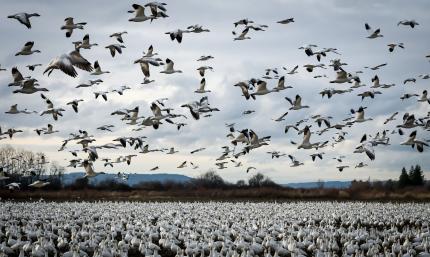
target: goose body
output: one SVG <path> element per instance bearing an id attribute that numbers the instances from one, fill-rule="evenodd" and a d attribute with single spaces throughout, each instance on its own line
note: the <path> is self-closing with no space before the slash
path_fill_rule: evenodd
<path id="1" fill-rule="evenodd" d="M 24 25 L 29 29 L 31 29 L 31 25 L 30 18 L 33 17 L 39 17 L 41 16 L 37 13 L 18 13 L 16 14 L 7 16 L 9 17 L 7 18 L 15 19 L 20 22 L 20 23 Z"/>

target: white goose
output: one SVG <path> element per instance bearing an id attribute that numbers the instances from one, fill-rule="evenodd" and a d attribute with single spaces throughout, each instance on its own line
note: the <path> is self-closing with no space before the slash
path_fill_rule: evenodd
<path id="1" fill-rule="evenodd" d="M 175 70 L 174 67 L 174 63 L 171 59 L 167 58 L 166 61 L 165 67 L 164 71 L 160 71 L 160 73 L 169 74 L 178 73 L 182 73 L 182 71 L 180 70 Z"/>
<path id="2" fill-rule="evenodd" d="M 40 181 L 41 180 L 37 180 L 32 183 L 28 185 L 28 187 L 41 188 L 46 186 L 50 184 L 50 182 Z"/>
<path id="3" fill-rule="evenodd" d="M 67 105 L 71 105 L 73 109 L 76 112 L 74 113 L 78 113 L 78 108 L 79 102 L 85 101 L 82 99 L 76 99 L 74 100 L 73 100 L 67 103 Z"/>
<path id="4" fill-rule="evenodd" d="M 302 143 L 296 148 L 301 149 L 310 149 L 315 148 L 317 149 L 320 144 L 320 142 L 314 143 L 310 143 L 311 132 L 308 125 L 304 129 L 304 134 Z"/>
<path id="5" fill-rule="evenodd" d="M 170 152 L 165 153 L 171 155 L 179 152 L 177 151 L 175 151 L 174 147 L 171 147 L 169 151 Z"/>
<path id="6" fill-rule="evenodd" d="M 351 108 L 351 113 L 354 114 L 356 114 L 356 118 L 351 122 L 355 123 L 354 122 L 360 123 L 373 120 L 372 118 L 364 118 L 364 109 L 366 109 L 366 107 L 361 107 L 356 111 L 352 109 Z"/>
<path id="7" fill-rule="evenodd" d="M 20 51 L 15 54 L 15 56 L 24 55 L 32 55 L 34 53 L 41 53 L 41 51 L 39 50 L 32 50 L 33 44 L 34 46 L 34 41 L 29 41 L 25 43 L 25 44 Z"/>
<path id="8" fill-rule="evenodd" d="M 292 86 L 285 86 L 285 76 L 283 76 L 279 78 L 278 82 L 276 87 L 274 88 L 273 89 L 274 92 L 279 92 L 286 89 L 293 88 Z"/>
<path id="9" fill-rule="evenodd" d="M 15 19 L 20 22 L 20 23 L 24 25 L 29 29 L 31 29 L 31 25 L 30 18 L 33 17 L 39 17 L 41 16 L 37 13 L 18 13 L 16 14 L 7 16 L 8 18 Z"/>
<path id="10" fill-rule="evenodd" d="M 252 93 L 251 92 L 251 97 L 255 98 L 256 95 L 265 95 L 276 91 L 274 90 L 268 90 L 267 87 L 267 82 L 260 80 L 257 83 L 256 91 Z"/>
<path id="11" fill-rule="evenodd" d="M 357 145 L 354 151 L 354 153 L 366 153 L 370 160 L 375 160 L 375 153 L 373 148 L 373 144 L 369 141 L 367 141 L 367 136 L 368 135 L 364 134 L 361 139 L 359 145 Z"/>
<path id="12" fill-rule="evenodd" d="M 74 66 L 78 67 L 78 68 L 86 71 L 91 72 L 93 69 L 90 62 L 84 58 L 83 58 L 79 52 L 79 51 L 75 50 L 67 54 L 64 54 L 53 59 L 48 65 L 43 74 L 47 73 L 48 71 L 48 77 L 52 72 L 53 70 L 58 69 L 65 73 L 66 74 L 72 77 L 76 77 L 77 73 L 74 67 Z"/>
<path id="13" fill-rule="evenodd" d="M 84 22 L 74 23 L 74 18 L 72 17 L 68 17 L 64 19 L 65 23 L 66 24 L 61 27 L 61 30 L 66 30 L 66 37 L 70 38 L 72 34 L 74 29 L 79 29 L 83 30 L 84 28 L 83 26 L 87 24 L 88 23 Z"/>
<path id="14" fill-rule="evenodd" d="M 38 92 L 45 91 L 49 91 L 48 89 L 44 88 L 37 87 L 35 86 L 39 84 L 36 83 L 37 80 L 33 78 L 32 79 L 28 79 L 22 82 L 22 88 L 14 91 L 12 92 L 15 93 L 32 94 Z"/>
<path id="15" fill-rule="evenodd" d="M 107 73 L 111 73 L 108 71 L 102 71 L 98 61 L 95 61 L 94 66 L 94 71 L 89 75 L 101 75 Z"/>
<path id="16" fill-rule="evenodd" d="M 423 90 L 422 94 L 418 100 L 416 101 L 421 102 L 428 102 L 430 105 L 430 97 L 429 99 L 427 90 Z"/>
<path id="17" fill-rule="evenodd" d="M 116 52 L 119 52 L 117 53 L 122 54 L 122 48 L 127 48 L 123 45 L 119 44 L 111 44 L 105 47 L 105 48 L 110 50 L 110 53 L 112 57 L 115 57 Z"/>
<path id="18" fill-rule="evenodd" d="M 424 146 L 429 146 L 427 143 L 421 140 L 416 140 L 417 131 L 413 131 L 409 136 L 407 140 L 399 144 L 402 145 L 410 145 L 413 149 L 416 145 L 418 152 L 423 152 L 424 150 Z"/>
<path id="19" fill-rule="evenodd" d="M 365 23 L 365 29 L 369 32 L 369 36 L 366 38 L 372 39 L 380 37 L 382 37 L 384 36 L 380 34 L 380 30 L 379 28 L 375 30 L 372 30 L 372 29 L 368 23 Z"/>
<path id="20" fill-rule="evenodd" d="M 291 167 L 297 167 L 305 164 L 297 160 L 294 156 L 290 155 L 287 156 L 290 158 L 290 159 L 292 163 L 290 166 Z"/>
<path id="21" fill-rule="evenodd" d="M 293 102 L 290 98 L 286 97 L 284 98 L 293 106 L 288 109 L 293 110 L 299 110 L 305 108 L 309 108 L 309 106 L 305 105 L 303 107 L 301 103 L 302 99 L 300 95 L 296 95 L 295 99 Z"/>
<path id="22" fill-rule="evenodd" d="M 204 77 L 205 73 L 206 70 L 210 70 L 213 71 L 213 68 L 210 66 L 202 66 L 198 68 L 197 67 L 197 71 L 199 71 L 199 74 L 202 76 L 200 77 Z"/>
<path id="23" fill-rule="evenodd" d="M 42 134 L 52 134 L 60 132 L 61 131 L 56 130 L 53 130 L 53 125 L 49 124 L 47 126 L 47 130 L 43 132 L 45 133 Z"/>
<path id="24" fill-rule="evenodd" d="M 123 31 L 121 32 L 117 32 L 110 35 L 109 36 L 109 37 L 113 37 L 117 39 L 118 42 L 123 43 L 124 43 L 123 38 L 122 40 L 122 35 L 125 34 L 127 34 L 127 31 Z"/>
<path id="25" fill-rule="evenodd" d="M 403 20 L 399 21 L 397 25 L 400 26 L 398 25 L 411 26 L 409 27 L 413 28 L 417 25 L 419 25 L 419 23 L 414 20 Z"/>
<path id="26" fill-rule="evenodd" d="M 77 48 L 79 49 L 81 48 L 86 49 L 90 49 L 94 46 L 98 46 L 98 44 L 96 43 L 91 44 L 90 41 L 89 34 L 86 34 L 83 38 L 82 43 L 81 41 Z"/>
<path id="27" fill-rule="evenodd" d="M 249 28 L 247 28 L 243 30 L 240 35 L 234 38 L 234 41 L 238 40 L 242 40 L 251 39 L 251 37 L 248 37 L 246 36 L 249 31 Z M 233 31 L 233 35 L 236 35 L 236 32 Z"/>
<path id="28" fill-rule="evenodd" d="M 205 78 L 202 78 L 201 82 L 200 83 L 200 87 L 195 91 L 193 92 L 198 93 L 207 93 L 212 91 L 208 90 L 205 90 L 206 82 Z"/>
<path id="29" fill-rule="evenodd" d="M 101 174 L 105 174 L 105 172 L 95 172 L 92 165 L 88 160 L 84 160 L 84 162 L 82 163 L 85 169 L 85 173 L 84 178 L 91 178 L 97 176 Z"/>
<path id="30" fill-rule="evenodd" d="M 130 22 L 143 22 L 149 20 L 155 19 L 157 17 L 150 16 L 146 16 L 145 13 L 145 8 L 142 6 L 137 4 L 133 4 L 132 6 L 134 10 L 130 11 L 127 12 L 131 13 L 135 13 L 135 17 L 129 19 Z"/>

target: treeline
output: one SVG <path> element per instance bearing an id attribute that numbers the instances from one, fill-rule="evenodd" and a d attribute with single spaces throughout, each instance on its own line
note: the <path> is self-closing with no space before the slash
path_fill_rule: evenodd
<path id="1" fill-rule="evenodd" d="M 161 181 L 147 181 L 141 182 L 133 186 L 129 186 L 126 182 L 118 179 L 110 178 L 102 181 L 96 184 L 91 184 L 89 178 L 79 178 L 73 183 L 64 187 L 66 189 L 78 190 L 83 189 L 110 190 L 122 191 L 137 190 L 164 191 L 192 190 L 207 189 L 219 189 L 224 190 L 251 188 L 283 188 L 274 182 L 268 177 L 260 173 L 255 174 L 248 179 L 248 181 L 240 180 L 235 183 L 231 183 L 226 181 L 218 174 L 214 171 L 211 170 L 197 177 L 185 182 L 169 181 L 171 180 Z"/>

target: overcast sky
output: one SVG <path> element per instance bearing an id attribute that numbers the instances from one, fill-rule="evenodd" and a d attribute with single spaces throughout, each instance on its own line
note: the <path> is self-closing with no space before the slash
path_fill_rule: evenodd
<path id="1" fill-rule="evenodd" d="M 236 123 L 235 129 L 251 128 L 260 136 L 272 136 L 270 145 L 259 148 L 240 158 L 245 165 L 236 169 L 230 162 L 227 169 L 217 171 L 227 180 L 247 179 L 246 167 L 253 166 L 279 183 L 324 180 L 379 179 L 397 178 L 402 167 L 420 164 L 428 172 L 430 162 L 427 147 L 422 154 L 407 146 L 398 145 L 406 138 L 391 134 L 390 146 L 375 147 L 376 161 L 371 161 L 363 154 L 354 154 L 353 150 L 364 133 L 374 134 L 378 131 L 396 128 L 405 112 L 413 113 L 418 117 L 425 116 L 430 109 L 428 103 L 418 103 L 415 99 L 399 100 L 404 93 L 421 93 L 423 89 L 428 88 L 429 80 L 420 79 L 417 75 L 429 73 L 428 48 L 430 32 L 429 1 L 310 1 L 248 1 L 202 1 L 196 0 L 166 1 L 168 18 L 140 23 L 129 23 L 131 4 L 143 2 L 105 0 L 91 1 L 36 1 L 24 0 L 3 2 L 0 12 L 0 32 L 2 40 L 0 65 L 8 70 L 0 72 L 0 125 L 3 129 L 14 128 L 26 130 L 12 139 L 1 140 L 0 145 L 8 144 L 25 149 L 45 152 L 48 158 L 66 166 L 72 157 L 67 151 L 58 152 L 61 141 L 71 133 L 83 128 L 96 137 L 95 146 L 107 143 L 120 136 L 146 136 L 151 149 L 175 147 L 180 153 L 173 155 L 161 153 L 138 154 L 129 167 L 124 163 L 105 169 L 101 160 L 95 163 L 95 171 L 148 173 L 152 167 L 159 166 L 158 172 L 177 173 L 194 176 L 210 169 L 216 169 L 215 159 L 220 156 L 224 145 L 231 146 L 225 123 Z M 349 133 L 345 142 L 322 149 L 325 153 L 323 161 L 312 162 L 310 155 L 314 150 L 299 150 L 290 141 L 300 142 L 302 137 L 293 131 L 284 134 L 285 125 L 316 114 L 334 117 L 331 123 L 336 123 L 349 116 L 349 109 L 367 105 L 365 116 L 374 120 L 345 129 Z M 103 70 L 112 72 L 98 77 L 105 82 L 92 88 L 76 89 L 77 85 L 97 77 L 78 69 L 79 76 L 72 78 L 57 70 L 49 77 L 41 73 L 52 58 L 73 50 L 73 41 L 81 40 L 88 32 L 92 42 L 100 44 L 90 50 L 81 50 L 82 55 L 91 62 L 98 60 Z M 317 69 L 311 74 L 302 65 L 318 63 L 315 57 L 308 57 L 299 47 L 308 44 L 337 48 L 341 55 L 330 54 L 320 62 L 328 65 L 331 59 L 339 58 L 349 64 L 343 67 L 349 72 L 362 70 L 361 81 L 369 86 L 356 89 L 351 93 L 322 99 L 318 92 L 327 87 L 346 89 L 350 84 L 333 85 L 328 82 L 337 75 L 332 69 Z M 152 114 L 149 107 L 151 102 L 162 97 L 168 97 L 167 106 L 175 108 L 176 113 L 186 114 L 189 119 L 176 119 L 188 124 L 179 131 L 166 121 L 157 131 L 150 127 L 138 132 L 110 113 L 118 109 L 140 106 L 140 115 L 147 116 Z M 11 105 L 17 103 L 20 109 L 42 111 L 47 107 L 38 93 L 30 95 L 12 94 L 13 89 L 6 85 L 13 80 L 10 71 L 16 65 L 24 75 L 36 78 L 41 86 L 50 90 L 46 93 L 56 106 L 66 108 L 65 115 L 55 122 L 50 116 L 5 114 Z M 239 88 L 232 86 L 238 82 L 263 76 L 265 68 L 291 69 L 296 65 L 300 66 L 298 75 L 286 75 L 286 84 L 294 88 L 246 101 Z M 181 104 L 200 99 L 201 95 L 193 93 L 198 86 L 201 78 L 196 69 L 202 65 L 211 65 L 214 71 L 206 73 L 209 102 L 221 110 L 209 118 L 195 121 Z M 156 82 L 141 86 L 144 77 L 138 65 L 133 64 L 151 44 L 162 59 L 171 58 L 183 73 L 170 75 L 161 74 L 162 67 L 151 67 L 151 78 Z M 269 25 L 266 31 L 251 31 L 248 35 L 253 39 L 233 42 L 233 22 L 247 17 L 259 24 Z M 185 34 L 182 43 L 172 42 L 166 32 L 193 25 L 200 24 L 209 29 L 211 33 Z M 384 94 L 362 101 L 356 94 L 369 90 L 373 75 L 378 75 L 382 84 L 396 83 L 395 87 L 381 90 Z M 129 32 L 124 37 L 123 54 L 112 58 L 105 46 L 116 42 L 109 34 L 125 30 Z M 288 111 L 289 105 L 284 96 L 292 98 L 300 93 L 303 105 L 310 105 L 309 109 L 290 111 L 285 121 L 276 123 L 273 119 Z M 74 17 L 76 22 L 88 22 L 84 30 L 75 30 L 69 39 L 60 29 L 66 17 Z M 32 17 L 32 30 L 6 16 L 19 12 L 38 12 L 42 17 Z M 133 88 L 121 96 L 111 93 L 107 102 L 94 98 L 93 92 L 118 88 L 125 84 Z M 265 152 L 274 150 L 293 155 L 306 165 L 291 169 L 288 157 L 273 159 Z M 14 56 L 27 41 L 35 41 L 34 48 L 42 51 L 29 56 Z M 100 150 L 101 158 L 138 153 L 130 148 L 115 150 Z M 368 39 L 364 25 L 367 21 L 374 28 L 381 28 L 382 38 Z M 49 123 L 61 133 L 39 136 L 33 131 Z M 76 97 L 86 100 L 79 107 L 79 115 L 65 104 Z M 331 130 L 321 136 L 312 134 L 311 142 L 331 140 L 336 130 Z M 343 165 L 352 166 L 341 173 L 335 167 L 340 164 L 331 158 L 346 155 Z M 415 19 L 420 25 L 414 28 L 396 25 L 402 19 Z M 198 164 L 200 169 L 176 169 L 185 160 Z M 405 49 L 396 48 L 393 53 L 389 53 L 387 43 L 404 43 Z M 116 125 L 113 133 L 99 131 L 95 128 L 108 124 Z M 396 120 L 384 126 L 382 122 L 395 111 L 400 112 Z M 202 55 L 211 55 L 216 58 L 205 63 L 196 61 Z M 387 66 L 375 71 L 363 68 L 386 62 Z M 293 16 L 295 23 L 282 25 L 275 22 Z M 418 138 L 429 139 L 429 132 L 418 128 Z M 44 64 L 31 73 L 25 66 L 36 63 Z M 403 79 L 417 77 L 417 83 L 403 85 Z M 367 163 L 368 167 L 358 169 L 352 168 L 360 161 Z M 204 146 L 205 150 L 190 156 L 190 151 Z M 270 89 L 277 84 L 275 80 L 266 80 Z M 252 115 L 242 116 L 244 110 L 256 110 Z M 70 143 L 67 150 L 79 149 L 79 145 Z M 317 130 L 317 124 L 310 121 L 312 132 Z M 328 78 L 312 78 L 320 74 L 326 74 Z M 82 171 L 82 168 L 72 169 L 67 172 Z"/>

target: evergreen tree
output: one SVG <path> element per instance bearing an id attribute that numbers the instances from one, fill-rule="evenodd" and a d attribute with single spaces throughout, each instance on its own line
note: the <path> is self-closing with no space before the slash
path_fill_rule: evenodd
<path id="1" fill-rule="evenodd" d="M 407 172 L 405 167 L 403 167 L 401 173 L 401 175 L 400 175 L 398 183 L 400 188 L 406 187 L 406 186 L 410 185 L 410 180 Z"/>
<path id="2" fill-rule="evenodd" d="M 411 185 L 417 186 L 421 186 L 424 185 L 424 177 L 423 172 L 420 166 L 418 165 L 417 165 L 413 168 L 412 166 L 411 168 L 410 175 L 409 173 L 409 178 Z"/>

